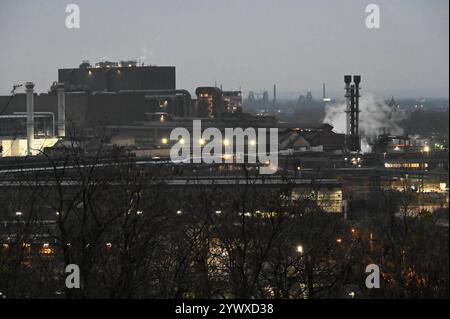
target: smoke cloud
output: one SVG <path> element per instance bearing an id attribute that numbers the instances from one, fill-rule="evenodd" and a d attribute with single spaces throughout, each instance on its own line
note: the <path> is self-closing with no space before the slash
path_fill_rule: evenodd
<path id="1" fill-rule="evenodd" d="M 376 97 L 371 93 L 365 93 L 360 99 L 360 112 L 359 116 L 360 126 L 360 136 L 368 138 L 372 138 L 384 132 L 398 135 L 403 134 L 403 130 L 399 124 L 404 118 L 403 114 L 394 107 L 391 107 L 385 103 L 385 101 Z M 346 103 L 338 103 L 336 104 L 328 104 L 325 110 L 326 113 L 323 122 L 332 125 L 337 133 L 346 133 L 346 115 L 345 111 L 346 107 Z"/>
<path id="2" fill-rule="evenodd" d="M 404 115 L 395 107 L 391 107 L 385 103 L 383 99 L 378 98 L 373 94 L 367 91 L 360 99 L 360 104 L 359 125 L 361 140 L 362 152 L 371 150 L 367 142 L 372 140 L 378 135 L 384 133 L 399 135 L 403 134 L 403 130 L 400 125 L 400 122 L 404 119 Z M 325 111 L 326 113 L 323 122 L 332 125 L 336 133 L 346 133 L 346 103 L 338 103 L 327 105 Z"/>

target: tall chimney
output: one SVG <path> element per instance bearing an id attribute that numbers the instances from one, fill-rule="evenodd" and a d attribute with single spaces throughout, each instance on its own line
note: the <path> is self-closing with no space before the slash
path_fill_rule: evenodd
<path id="1" fill-rule="evenodd" d="M 352 76 L 350 75 L 345 75 L 344 77 L 345 87 L 346 107 L 346 134 L 349 135 L 350 135 L 350 90 L 350 84 L 352 80 Z"/>
<path id="2" fill-rule="evenodd" d="M 359 134 L 359 99 L 360 95 L 359 92 L 360 88 L 361 76 L 357 75 L 353 76 L 353 83 L 351 83 L 351 76 L 346 75 L 344 78 L 345 84 L 346 95 L 345 95 L 347 102 L 346 114 L 347 116 L 347 136 L 346 141 L 348 150 L 354 152 L 360 152 L 361 148 Z"/>
<path id="3" fill-rule="evenodd" d="M 65 108 L 66 110 L 65 103 L 65 93 L 64 84 L 62 83 L 58 83 L 57 86 L 58 116 L 57 129 L 58 127 L 58 136 L 61 137 L 65 137 Z"/>
<path id="4" fill-rule="evenodd" d="M 32 82 L 26 82 L 25 86 L 26 88 L 26 100 L 27 122 L 26 121 L 27 128 L 27 155 L 32 155 L 32 151 L 31 150 L 32 146 L 34 143 L 34 83 Z"/>
<path id="5" fill-rule="evenodd" d="M 274 84 L 273 89 L 273 101 L 274 105 L 276 104 L 277 96 L 277 91 L 276 84 Z"/>

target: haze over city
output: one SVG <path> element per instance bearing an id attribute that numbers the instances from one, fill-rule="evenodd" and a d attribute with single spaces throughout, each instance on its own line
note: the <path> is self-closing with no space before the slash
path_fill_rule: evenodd
<path id="1" fill-rule="evenodd" d="M 3 43 L 0 55 L 0 94 L 9 94 L 13 84 L 35 81 L 37 92 L 46 92 L 57 77 L 57 68 L 77 67 L 84 58 L 94 63 L 103 60 L 135 59 L 147 64 L 177 66 L 176 86 L 192 92 L 198 85 L 221 85 L 228 90 L 241 88 L 244 92 L 270 89 L 274 82 L 278 85 L 280 98 L 297 98 L 299 93 L 311 90 L 314 96 L 320 96 L 323 82 L 327 83 L 328 94 L 339 98 L 343 96 L 342 73 L 364 74 L 364 89 L 382 97 L 449 97 L 448 0 L 418 1 L 376 1 L 381 11 L 381 28 L 369 30 L 365 25 L 365 7 L 370 1 L 347 0 L 343 1 L 276 1 L 272 0 L 254 1 L 227 0 L 209 1 L 202 0 L 184 1 L 76 1 L 81 11 L 81 29 L 67 29 L 64 23 L 66 18 L 65 7 L 71 2 L 54 0 L 34 1 L 20 1 L 0 2 L 0 37 Z"/>

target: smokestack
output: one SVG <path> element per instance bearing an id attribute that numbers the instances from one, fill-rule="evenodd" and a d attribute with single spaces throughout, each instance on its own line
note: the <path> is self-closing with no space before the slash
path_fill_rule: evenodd
<path id="1" fill-rule="evenodd" d="M 32 82 L 26 82 L 25 86 L 26 88 L 26 101 L 27 121 L 26 123 L 27 127 L 27 154 L 31 156 L 31 148 L 34 143 L 34 83 Z"/>
<path id="2" fill-rule="evenodd" d="M 353 76 L 353 84 L 350 84 L 352 79 L 351 76 L 346 75 L 344 78 L 345 83 L 347 107 L 346 109 L 347 119 L 347 141 L 348 139 L 347 147 L 350 151 L 357 152 L 361 150 L 360 146 L 359 131 L 359 96 L 360 98 L 359 89 L 360 89 L 359 85 L 361 81 L 361 76 L 357 75 Z"/>
<path id="3" fill-rule="evenodd" d="M 359 134 L 359 112 L 360 114 L 359 105 L 359 100 L 360 94 L 359 92 L 360 88 L 361 76 L 359 75 L 354 75 L 353 80 L 355 84 L 355 118 L 356 116 L 355 123 L 355 130 L 356 134 L 355 141 L 355 148 L 357 148 L 359 152 L 361 149 Z"/>
<path id="4" fill-rule="evenodd" d="M 345 75 L 344 77 L 345 87 L 346 107 L 346 135 L 350 135 L 350 85 L 352 78 L 352 76 L 350 75 Z"/>
<path id="5" fill-rule="evenodd" d="M 58 116 L 58 121 L 57 125 L 58 129 L 58 136 L 61 137 L 65 137 L 65 93 L 64 84 L 62 83 L 58 83 L 57 86 Z"/>
<path id="6" fill-rule="evenodd" d="M 276 84 L 274 84 L 273 89 L 273 98 L 274 104 L 276 103 L 277 95 L 276 88 Z"/>

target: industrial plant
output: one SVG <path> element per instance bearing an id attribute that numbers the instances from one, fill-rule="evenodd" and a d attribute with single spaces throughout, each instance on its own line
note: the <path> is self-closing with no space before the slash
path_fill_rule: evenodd
<path id="1" fill-rule="evenodd" d="M 201 223 L 194 212 L 208 208 L 208 230 L 223 222 L 224 227 L 239 227 L 240 217 L 266 220 L 291 214 L 292 202 L 303 203 L 292 211 L 301 211 L 300 215 L 313 211 L 324 214 L 343 227 L 352 228 L 349 234 L 338 232 L 335 244 L 343 247 L 345 241 L 355 244 L 357 240 L 367 240 L 370 258 L 375 262 L 385 263 L 387 242 L 375 240 L 375 229 L 365 228 L 363 220 L 373 209 L 372 199 L 391 192 L 408 196 L 407 210 L 396 199 L 391 208 L 412 218 L 426 212 L 437 216 L 435 227 L 448 231 L 448 136 L 397 135 L 390 131 L 389 122 L 370 137 L 359 116 L 365 112 L 361 104 L 363 77 L 359 75 L 343 75 L 341 97 L 328 98 L 323 83 L 323 98 L 316 102 L 310 92 L 299 97 L 298 107 L 320 108 L 345 118 L 345 132 L 337 132 L 331 123 L 325 121 L 308 124 L 293 119 L 294 111 L 281 107 L 283 102 L 277 98 L 277 86 L 273 85 L 273 98 L 271 102 L 267 90 L 261 94 L 250 92 L 247 99 L 243 99 L 243 92 L 205 85 L 197 87 L 193 97 L 188 90 L 175 87 L 176 71 L 174 66 L 148 66 L 132 61 L 90 63 L 84 60 L 78 68 L 59 69 L 58 78 L 46 93 L 36 93 L 32 82 L 15 85 L 10 96 L 0 96 L 0 139 L 1 143 L 0 176 L 1 195 L 5 210 L 0 218 L 0 240 L 5 255 L 18 245 L 24 249 L 25 257 L 22 263 L 31 269 L 36 260 L 53 260 L 59 254 L 78 261 L 94 242 L 93 233 L 85 233 L 82 245 L 77 234 L 86 226 L 94 232 L 109 226 L 105 224 L 114 208 L 109 205 L 122 196 L 127 200 L 125 218 L 131 214 L 137 218 L 148 214 L 159 221 L 155 208 L 173 224 L 173 217 L 196 227 Z M 208 163 L 200 161 L 172 162 L 170 153 L 173 145 L 184 141 L 171 139 L 171 132 L 178 127 L 192 133 L 192 123 L 200 119 L 203 129 L 214 128 L 223 133 L 228 129 L 278 129 L 277 166 L 272 175 L 260 175 L 261 168 L 272 163 L 253 161 L 237 161 L 234 154 L 223 153 L 223 161 Z M 196 267 L 205 267 L 205 276 L 216 276 L 214 280 L 228 282 L 229 270 L 224 267 L 231 251 L 223 251 L 219 233 L 205 241 L 199 252 L 204 259 L 195 259 L 189 272 L 201 276 Z M 148 291 L 138 291 L 136 296 L 171 297 L 252 297 L 229 290 L 223 295 L 190 282 L 186 291 L 163 292 L 156 281 L 152 281 Z M 319 282 L 290 289 L 288 295 L 298 298 L 322 297 L 315 289 L 326 284 Z M 82 226 L 74 219 L 81 212 L 102 216 L 102 222 Z M 102 238 L 96 245 L 109 252 L 120 246 L 120 239 L 108 233 L 109 239 Z M 267 283 L 268 288 L 256 296 L 267 298 L 281 296 L 272 283 Z M 177 230 L 168 228 L 161 238 L 177 245 L 185 245 L 172 236 Z M 401 111 L 393 98 L 384 117 L 389 118 Z M 104 292 L 90 286 L 80 296 L 102 297 Z M 240 207 L 238 202 L 229 199 L 245 193 L 250 207 Z M 88 196 L 95 196 L 97 187 L 110 192 L 93 203 Z M 63 295 L 71 296 L 72 292 L 59 288 L 52 292 L 45 292 L 46 296 Z M 210 141 L 203 138 L 188 141 L 194 147 L 202 147 Z M 257 146 L 257 141 L 247 136 L 244 149 Z M 333 250 L 327 262 L 336 262 L 342 252 Z M 302 244 L 294 247 L 301 261 L 304 249 Z M 17 235 L 17 224 L 27 233 L 26 238 Z M 165 203 L 152 202 L 160 191 Z M 336 296 L 349 295 L 347 288 L 335 292 Z M 224 140 L 218 143 L 225 148 L 234 141 Z M 203 277 L 199 277 L 200 282 L 215 285 Z M 339 100 L 345 101 L 343 110 L 337 106 Z M 189 248 L 184 247 L 179 253 L 189 254 Z M 195 201 L 208 198 L 200 207 Z M 194 220 L 182 220 L 191 213 Z M 370 149 L 365 151 L 361 143 L 366 143 Z M 71 253 L 72 246 L 82 249 Z M 4 288 L 0 274 L 0 290 Z M 248 159 L 250 154 L 240 154 Z M 11 290 L 19 296 L 21 292 Z"/>

